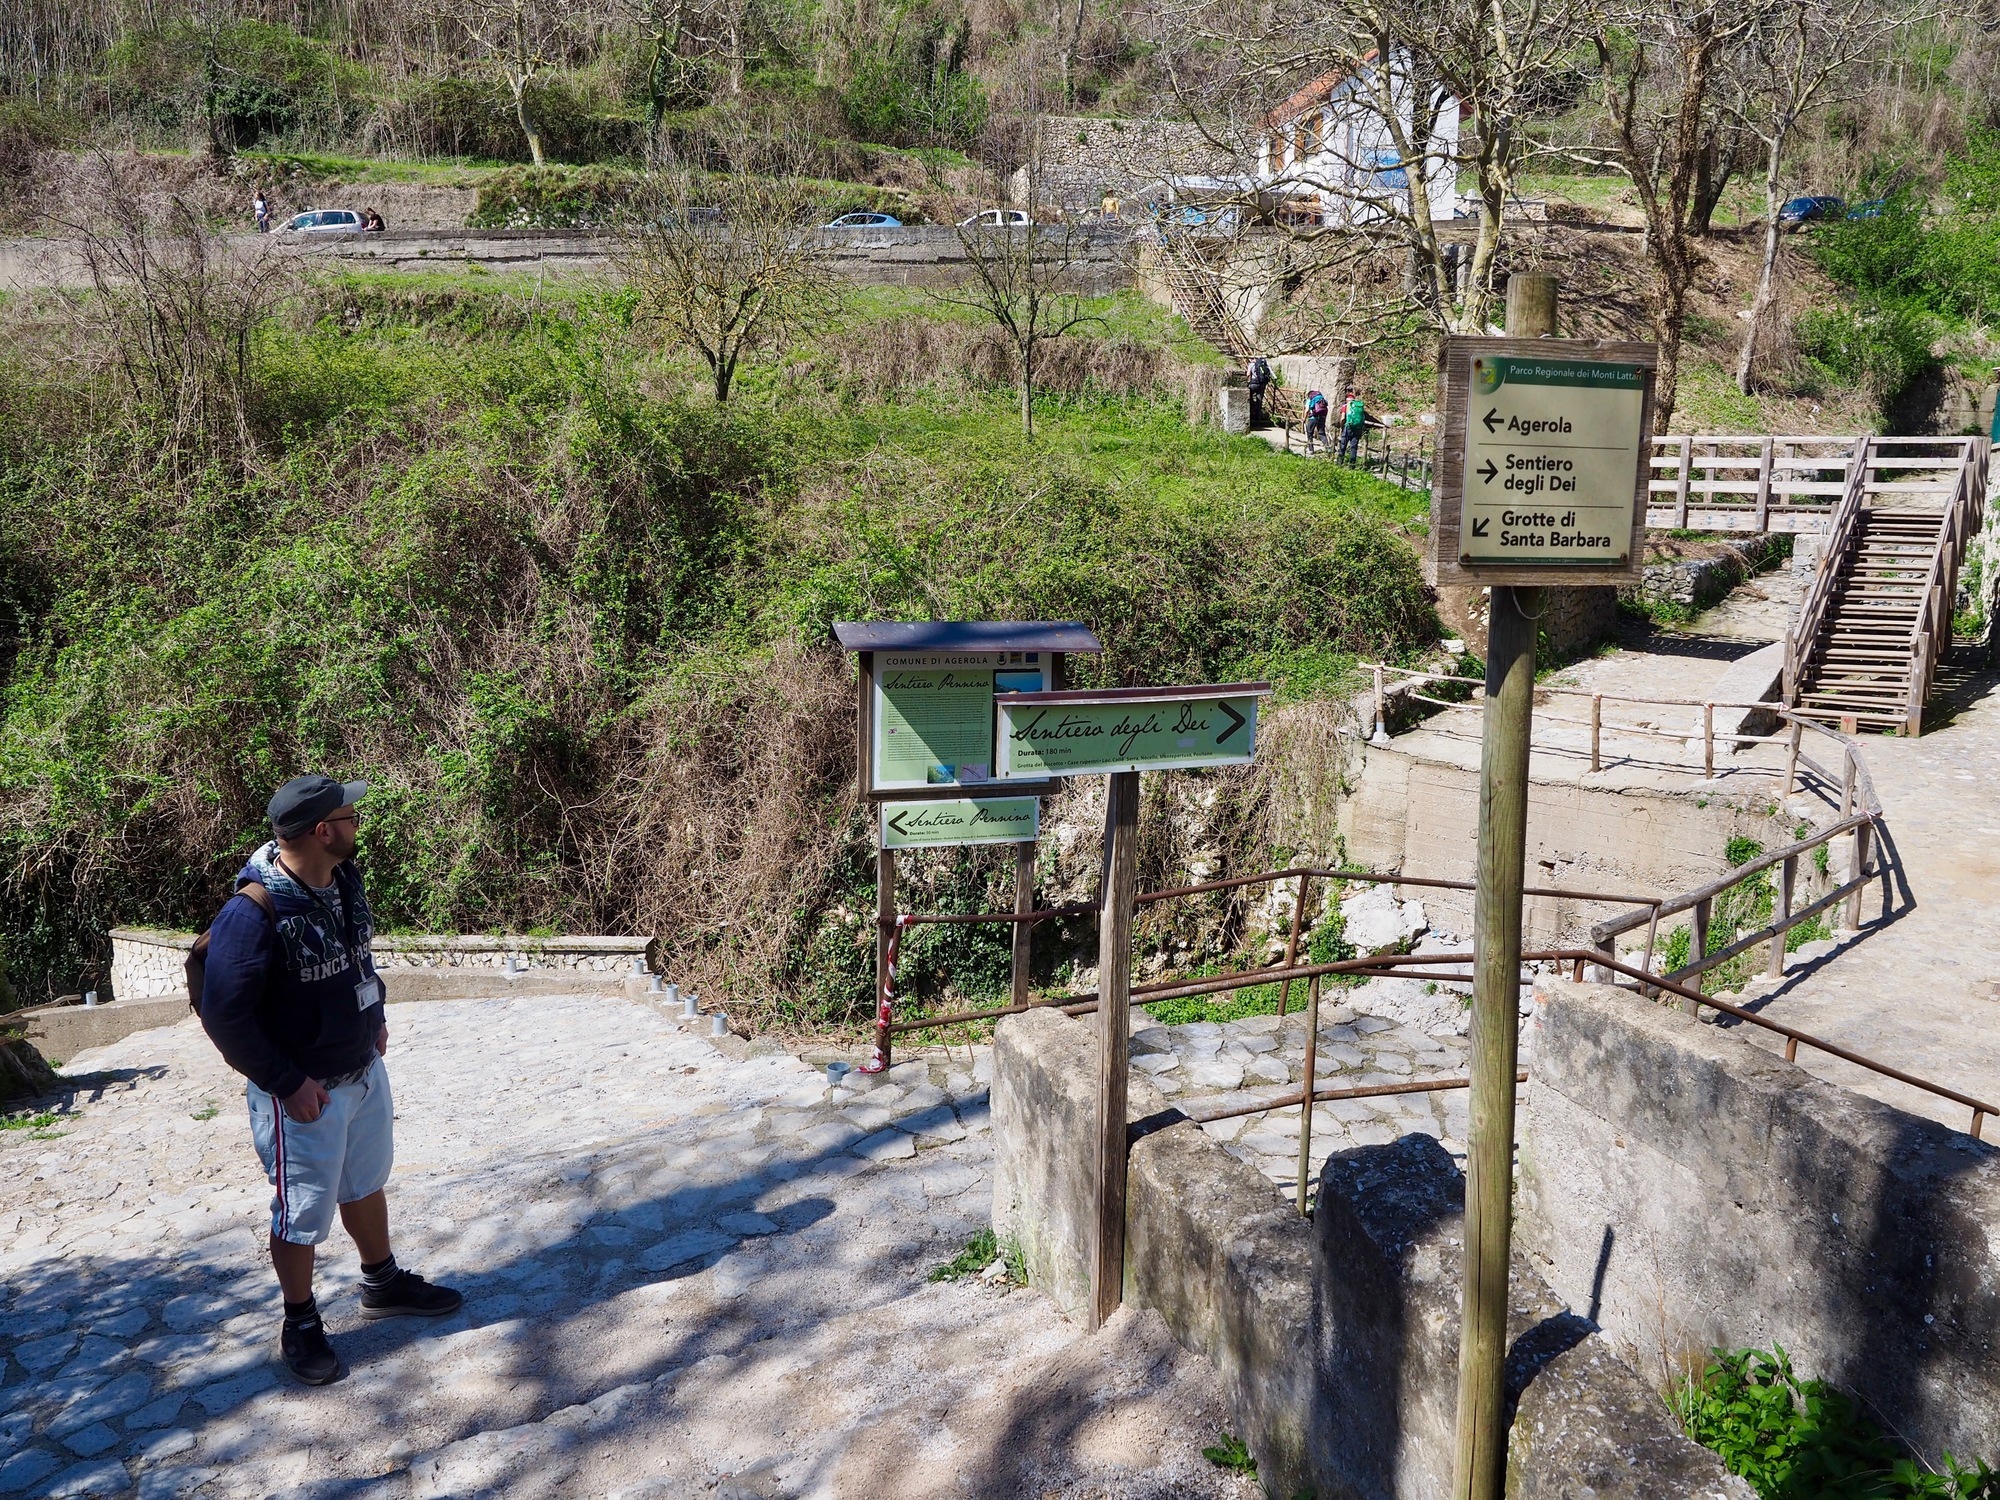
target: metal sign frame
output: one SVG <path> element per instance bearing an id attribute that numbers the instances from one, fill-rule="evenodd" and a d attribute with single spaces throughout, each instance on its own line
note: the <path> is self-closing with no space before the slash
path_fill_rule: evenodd
<path id="1" fill-rule="evenodd" d="M 1431 525 L 1437 586 L 1634 586 L 1642 580 L 1646 513 L 1651 475 L 1651 441 L 1658 360 L 1656 345 L 1635 342 L 1542 338 L 1453 337 L 1446 340 L 1440 358 L 1439 408 L 1444 417 L 1432 494 Z M 1563 564 L 1467 563 L 1462 560 L 1461 538 L 1469 422 L 1473 417 L 1470 393 L 1473 359 L 1487 355 L 1569 361 L 1597 361 L 1641 366 L 1643 383 L 1638 450 L 1633 486 L 1631 546 L 1625 564 L 1599 563 L 1581 558 Z"/>

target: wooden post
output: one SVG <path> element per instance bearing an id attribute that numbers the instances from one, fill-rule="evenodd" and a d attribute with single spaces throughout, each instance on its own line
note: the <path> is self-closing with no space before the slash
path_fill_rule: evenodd
<path id="1" fill-rule="evenodd" d="M 1303 1097 L 1297 1175 L 1297 1210 L 1303 1218 L 1307 1211 L 1311 1133 L 1314 1104 L 1313 1096 L 1316 1086 L 1316 1047 L 1320 1016 L 1321 977 L 1315 974 L 1309 981 L 1308 1009 L 1305 1041 Z"/>
<path id="2" fill-rule="evenodd" d="M 895 915 L 897 872 L 895 851 L 881 847 L 876 854 L 877 899 L 876 904 L 876 997 L 879 1006 L 890 980 L 888 958 L 893 935 L 891 923 Z M 886 1071 L 892 1064 L 890 1035 L 883 1033 L 881 1037 L 881 1071 Z"/>
<path id="3" fill-rule="evenodd" d="M 1790 796 L 1794 790 L 1797 764 L 1801 746 L 1803 727 L 1799 720 L 1794 719 L 1791 724 L 1787 755 L 1783 796 Z"/>
<path id="4" fill-rule="evenodd" d="M 1591 704 L 1591 772 L 1601 771 L 1600 752 L 1602 704 L 1602 694 L 1593 694 Z"/>
<path id="5" fill-rule="evenodd" d="M 1797 855 L 1785 857 L 1781 864 L 1781 875 L 1777 899 L 1776 922 L 1781 929 L 1775 933 L 1772 943 L 1768 972 L 1771 978 L 1781 978 L 1784 972 L 1787 933 L 1781 925 L 1790 918 L 1793 906 L 1797 869 Z"/>
<path id="6" fill-rule="evenodd" d="M 1384 668 L 1378 663 L 1373 666 L 1373 684 L 1374 724 L 1371 735 L 1371 743 L 1386 743 L 1388 737 L 1386 729 L 1386 708 L 1384 690 Z"/>
<path id="7" fill-rule="evenodd" d="M 1774 438 L 1766 436 L 1761 447 L 1758 483 L 1755 500 L 1756 506 L 1755 517 L 1757 532 L 1762 533 L 1768 529 L 1774 455 Z"/>
<path id="8" fill-rule="evenodd" d="M 1295 906 L 1284 956 L 1284 965 L 1288 970 L 1295 965 L 1306 905 L 1310 886 L 1310 876 L 1301 874 L 1295 900 Z M 1283 981 L 1277 1013 L 1282 1019 L 1287 1013 L 1291 981 L 1289 977 Z"/>
<path id="9" fill-rule="evenodd" d="M 1691 963 L 1698 962 L 1706 956 L 1712 917 L 1712 900 L 1705 899 L 1695 903 L 1692 912 L 1692 928 L 1690 948 Z M 1694 1000 L 1683 998 L 1681 1008 L 1690 1015 L 1698 1014 L 1698 1005 Z M 1699 989 L 1699 975 L 1695 979 L 1695 987 Z"/>
<path id="10" fill-rule="evenodd" d="M 1712 702 L 1704 702 L 1703 709 L 1704 773 L 1706 779 L 1712 780 L 1714 776 L 1714 726 L 1713 722 L 1714 706 Z"/>
<path id="11" fill-rule="evenodd" d="M 1688 526 L 1688 511 L 1693 439 L 1691 435 L 1685 435 L 1680 439 L 1679 460 L 1679 475 L 1676 488 L 1674 527 L 1685 530 Z"/>
<path id="12" fill-rule="evenodd" d="M 1845 819 L 1853 813 L 1856 785 L 1855 759 L 1853 750 L 1850 745 L 1843 751 L 1843 783 L 1839 817 Z"/>
<path id="13" fill-rule="evenodd" d="M 1519 272 L 1509 277 L 1506 293 L 1505 323 L 1507 336 L 1521 338 L 1555 337 L 1557 333 L 1558 281 L 1554 274 Z"/>
<path id="14" fill-rule="evenodd" d="M 1454 1500 L 1502 1500 L 1506 1464 L 1504 1365 L 1506 1355 L 1526 816 L 1536 637 L 1542 590 L 1498 585 L 1492 589 L 1484 712 L 1474 929 L 1474 987 L 1471 1022 L 1470 1119 L 1466 1179 L 1465 1251 L 1453 1491 Z"/>
<path id="15" fill-rule="evenodd" d="M 1854 830 L 1849 875 L 1849 880 L 1859 880 L 1869 872 L 1871 843 L 1873 830 L 1872 822 L 1864 822 Z M 1844 914 L 1845 926 L 1849 931 L 1857 931 L 1861 920 L 1861 906 L 1865 887 L 1857 886 L 1846 899 Z"/>
<path id="16" fill-rule="evenodd" d="M 1107 790 L 1104 879 L 1101 906 L 1098 975 L 1098 1129 L 1096 1145 L 1097 1192 L 1090 1328 L 1094 1331 L 1121 1305 L 1124 1260 L 1128 1146 L 1127 1100 L 1129 1068 L 1131 935 L 1135 892 L 1136 835 L 1140 786 L 1139 772 L 1111 773 Z"/>
<path id="17" fill-rule="evenodd" d="M 1028 1001 L 1031 975 L 1033 924 L 1025 921 L 1013 923 L 1011 1004 L 1022 1005 Z M 1037 845 L 1030 840 L 1015 844 L 1015 869 L 1014 910 L 1017 915 L 1033 912 Z"/>

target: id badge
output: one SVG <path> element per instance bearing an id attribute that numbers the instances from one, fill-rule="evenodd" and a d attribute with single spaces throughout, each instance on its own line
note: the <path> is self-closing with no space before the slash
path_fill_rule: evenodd
<path id="1" fill-rule="evenodd" d="M 355 985 L 358 1010 L 365 1011 L 380 1000 L 380 981 L 372 976 Z"/>

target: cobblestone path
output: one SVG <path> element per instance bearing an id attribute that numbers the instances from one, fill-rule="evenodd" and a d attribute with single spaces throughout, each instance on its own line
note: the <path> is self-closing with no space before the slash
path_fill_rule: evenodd
<path id="1" fill-rule="evenodd" d="M 439 1323 L 358 1320 L 352 1247 L 338 1230 L 322 1257 L 320 1300 L 350 1376 L 322 1390 L 293 1386 L 275 1361 L 278 1303 L 264 1248 L 268 1193 L 251 1154 L 240 1085 L 192 1023 L 136 1035 L 72 1062 L 73 1110 L 43 1132 L 0 1131 L 0 1495 L 400 1496 L 851 1497 L 1014 1496 L 1251 1497 L 1255 1487 L 1200 1458 L 1229 1423 L 1214 1376 L 1151 1316 L 1123 1312 L 1095 1339 L 1061 1320 L 1039 1293 L 976 1280 L 933 1284 L 927 1274 L 990 1221 L 990 1145 L 981 1054 L 914 1060 L 860 1098 L 787 1056 L 729 1056 L 649 1006 L 608 997 L 446 1002 L 390 1007 L 399 1158 L 390 1192 L 400 1260 L 467 1293 L 465 1311 Z"/>

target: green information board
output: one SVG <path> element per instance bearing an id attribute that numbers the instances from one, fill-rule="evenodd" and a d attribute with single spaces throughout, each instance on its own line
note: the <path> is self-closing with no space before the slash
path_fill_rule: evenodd
<path id="1" fill-rule="evenodd" d="M 1035 841 L 1039 834 L 1040 797 L 1034 796 L 966 798 L 905 802 L 884 802 L 881 807 L 881 848 L 892 849 Z"/>
<path id="2" fill-rule="evenodd" d="M 882 789 L 981 784 L 993 778 L 993 704 L 996 691 L 1036 691 L 1048 686 L 1049 652 L 918 652 L 879 654 L 875 662 L 873 788 Z"/>
<path id="3" fill-rule="evenodd" d="M 1210 767 L 1249 763 L 1253 759 L 1258 699 L 1270 690 L 1265 683 L 1202 687 L 1026 694 L 997 697 L 999 730 L 998 775 L 1002 780 L 1127 771 Z"/>

